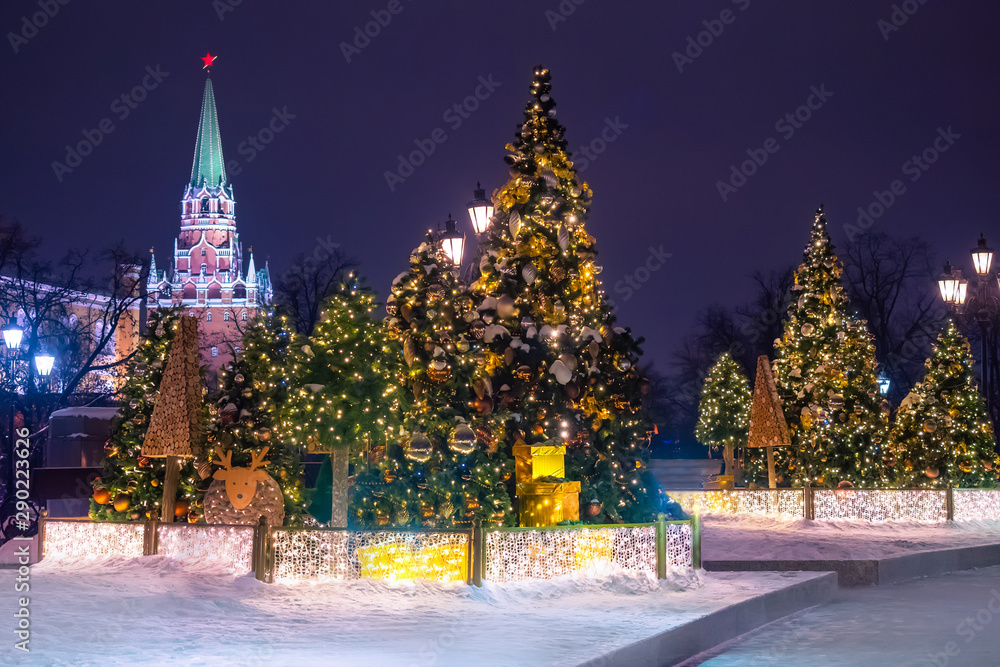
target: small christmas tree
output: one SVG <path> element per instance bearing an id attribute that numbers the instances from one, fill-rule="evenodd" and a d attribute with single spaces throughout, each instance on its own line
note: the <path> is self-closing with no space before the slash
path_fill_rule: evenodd
<path id="1" fill-rule="evenodd" d="M 372 447 L 383 443 L 393 427 L 391 417 L 396 408 L 398 387 L 389 383 L 385 365 L 387 343 L 381 328 L 372 318 L 377 303 L 370 291 L 360 285 L 352 272 L 340 290 L 329 298 L 311 338 L 293 343 L 288 364 L 289 395 L 279 407 L 279 435 L 285 443 L 299 447 L 307 447 L 310 452 L 329 452 L 332 470 L 330 505 L 325 507 L 315 501 L 325 494 L 319 485 L 310 512 L 317 519 L 337 527 L 346 527 L 349 459 L 352 453 L 357 458 Z"/>
<path id="2" fill-rule="evenodd" d="M 493 402 L 505 406 L 513 414 L 505 430 L 508 449 L 519 441 L 532 446 L 557 441 L 566 444 L 566 479 L 581 481 L 582 518 L 592 522 L 638 521 L 652 518 L 659 500 L 655 483 L 646 472 L 643 447 L 648 441 L 648 426 L 643 413 L 642 394 L 648 383 L 638 372 L 639 346 L 629 330 L 617 326 L 600 288 L 595 240 L 585 229 L 592 193 L 588 185 L 577 178 L 568 152 L 564 129 L 555 119 L 555 103 L 551 95 L 549 70 L 536 66 L 523 119 L 505 158 L 511 177 L 494 197 L 496 210 L 480 265 L 481 275 L 473 287 L 480 316 L 471 325 L 485 343 L 487 368 L 492 379 Z"/>
<path id="3" fill-rule="evenodd" d="M 166 469 L 165 459 L 142 456 L 141 452 L 178 320 L 176 312 L 163 310 L 151 313 L 147 332 L 142 339 L 136 354 L 128 364 L 125 383 L 122 389 L 120 413 L 113 423 L 100 478 L 95 480 L 90 516 L 97 520 L 145 520 L 155 508 L 159 512 Z M 195 472 L 195 463 L 192 458 L 182 461 L 175 504 L 175 515 L 197 520 L 196 506 L 206 485 Z"/>
<path id="4" fill-rule="evenodd" d="M 791 433 L 792 448 L 775 448 L 776 467 L 783 483 L 834 486 L 844 480 L 859 486 L 877 487 L 888 482 L 885 466 L 887 429 L 887 404 L 883 407 L 878 390 L 874 344 L 864 322 L 850 315 L 848 301 L 841 284 L 842 266 L 836 255 L 828 233 L 826 220 L 821 208 L 815 213 L 810 242 L 805 251 L 803 264 L 797 270 L 783 336 L 776 344 L 775 379 Z"/>
<path id="5" fill-rule="evenodd" d="M 352 514 L 360 525 L 422 526 L 441 528 L 468 527 L 477 517 L 486 525 L 511 525 L 515 519 L 507 484 L 513 472 L 513 463 L 497 446 L 504 436 L 503 407 L 494 405 L 482 359 L 483 345 L 469 323 L 476 318 L 473 299 L 433 233 L 412 253 L 410 270 L 397 277 L 392 286 L 385 323 L 396 363 L 389 362 L 401 390 L 398 418 L 402 426 L 401 443 L 390 442 L 379 466 L 358 476 Z"/>
<path id="6" fill-rule="evenodd" d="M 221 394 L 216 404 L 215 417 L 209 435 L 210 444 L 232 453 L 231 467 L 249 467 L 253 455 L 268 447 L 268 452 L 264 458 L 266 471 L 280 486 L 285 502 L 285 525 L 300 526 L 307 514 L 299 446 L 282 442 L 273 435 L 278 408 L 285 395 L 285 381 L 281 375 L 287 354 L 290 335 L 280 318 L 269 312 L 257 315 L 244 335 L 241 352 L 234 352 L 235 361 L 221 373 Z"/>
<path id="7" fill-rule="evenodd" d="M 721 354 L 710 370 L 704 382 L 699 408 L 699 419 L 695 432 L 698 441 L 711 448 L 721 448 L 724 453 L 727 475 L 735 475 L 736 448 L 745 447 L 748 435 L 751 397 L 746 377 L 737 363 L 727 352 Z"/>
<path id="8" fill-rule="evenodd" d="M 892 433 L 892 440 L 897 452 L 898 483 L 902 488 L 995 487 L 1000 467 L 1000 460 L 994 450 L 994 435 L 982 396 L 978 391 L 973 376 L 973 361 L 968 342 L 949 318 L 926 363 L 927 371 L 922 381 L 916 385 L 900 406 Z"/>

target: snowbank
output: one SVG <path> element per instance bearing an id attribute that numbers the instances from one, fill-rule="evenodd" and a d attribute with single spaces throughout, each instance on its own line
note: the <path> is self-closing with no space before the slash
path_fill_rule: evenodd
<path id="1" fill-rule="evenodd" d="M 31 655 L 15 652 L 8 641 L 0 646 L 0 664 L 137 665 L 272 665 L 570 665 L 690 621 L 728 605 L 814 576 L 797 573 L 679 573 L 662 582 L 645 575 L 608 574 L 594 579 L 565 578 L 531 583 L 485 585 L 482 589 L 458 584 L 418 582 L 398 583 L 369 580 L 324 583 L 300 582 L 267 585 L 246 576 L 207 573 L 165 557 L 153 556 L 136 559 L 110 558 L 75 564 L 46 560 L 31 569 Z M 13 591 L 15 572 L 0 570 L 0 586 Z M 12 594 L 0 600 L 0 616 L 12 612 Z"/>

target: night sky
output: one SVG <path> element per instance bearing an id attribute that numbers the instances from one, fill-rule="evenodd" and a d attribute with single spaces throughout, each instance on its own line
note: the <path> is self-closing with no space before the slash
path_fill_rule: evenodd
<path id="1" fill-rule="evenodd" d="M 737 304 L 751 296 L 751 273 L 799 262 L 816 205 L 824 202 L 835 243 L 845 242 L 845 227 L 898 179 L 899 195 L 872 227 L 896 235 L 920 235 L 933 243 L 939 257 L 968 268 L 968 251 L 980 231 L 1000 247 L 995 208 L 1000 152 L 996 121 L 1000 107 L 1000 8 L 994 0 L 906 0 L 897 11 L 889 0 L 837 2 L 689 1 L 618 3 L 576 0 L 510 0 L 487 2 L 252 2 L 248 0 L 112 2 L 6 0 L 0 8 L 2 104 L 0 108 L 0 214 L 19 220 L 45 239 L 47 252 L 55 256 L 70 245 L 100 247 L 120 238 L 139 251 L 155 244 L 161 268 L 168 261 L 179 223 L 179 201 L 190 171 L 204 77 L 201 55 L 218 55 L 213 78 L 227 162 L 239 161 L 239 174 L 230 169 L 242 242 L 278 274 L 298 252 L 313 253 L 320 238 L 357 257 L 371 284 L 382 296 L 426 231 L 452 213 L 470 233 L 465 206 L 478 179 L 490 193 L 505 181 L 504 148 L 521 119 L 534 64 L 552 70 L 554 99 L 579 167 L 579 146 L 612 138 L 582 174 L 595 192 L 588 230 L 597 237 L 605 289 L 617 303 L 620 321 L 646 337 L 645 353 L 663 370 L 700 308 L 712 303 Z M 439 127 L 447 139 L 391 192 L 385 175 Z M 76 168 L 58 178 L 52 165 L 106 119 L 114 128 Z M 717 184 L 752 155 L 768 160 L 724 201 Z M 295 116 L 260 152 L 244 141 L 270 124 L 275 111 Z M 937 143 L 949 148 L 924 170 L 909 160 L 934 144 L 940 129 L 952 138 Z M 387 24 L 359 50 L 351 43 L 375 11 Z M 133 109 L 116 100 L 144 82 L 155 85 Z M 59 9 L 40 29 L 24 27 L 47 1 Z M 449 109 L 477 91 L 485 98 L 464 118 Z M 645 272 L 651 248 L 671 255 L 657 271 Z M 628 300 L 623 293 L 627 276 L 647 280 Z M 781 120 L 811 101 L 805 122 Z M 678 70 L 675 51 L 695 56 Z"/>

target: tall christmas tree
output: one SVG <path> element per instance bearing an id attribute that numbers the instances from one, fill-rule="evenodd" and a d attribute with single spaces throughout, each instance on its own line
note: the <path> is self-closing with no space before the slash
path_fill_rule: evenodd
<path id="1" fill-rule="evenodd" d="M 922 381 L 916 385 L 900 406 L 892 433 L 892 440 L 897 452 L 898 484 L 904 488 L 985 487 L 995 486 L 1000 472 L 1000 460 L 994 450 L 994 435 L 982 396 L 978 391 L 973 376 L 973 361 L 968 342 L 950 319 L 946 324 L 926 362 L 927 371 Z"/>
<path id="2" fill-rule="evenodd" d="M 695 434 L 699 441 L 709 447 L 723 449 L 727 475 L 735 475 L 736 448 L 746 447 L 749 428 L 751 396 L 746 376 L 727 351 L 719 356 L 705 380 L 699 407 L 699 420 L 696 427 Z"/>
<path id="3" fill-rule="evenodd" d="M 876 487 L 889 482 L 886 469 L 887 406 L 883 406 L 878 390 L 874 344 L 864 321 L 853 318 L 841 283 L 842 266 L 836 255 L 828 233 L 826 220 L 821 207 L 815 214 L 810 241 L 804 252 L 804 261 L 797 270 L 783 335 L 776 343 L 775 380 L 791 433 L 792 447 L 775 449 L 776 467 L 782 483 L 798 485 L 808 482 L 816 486 L 834 486 L 844 480 L 858 486 Z"/>
<path id="4" fill-rule="evenodd" d="M 128 364 L 125 383 L 122 389 L 119 415 L 113 423 L 100 478 L 95 480 L 90 516 L 97 520 L 145 520 L 160 505 L 166 469 L 165 459 L 142 456 L 141 450 L 177 324 L 177 314 L 172 311 L 154 311 L 150 316 L 148 330 L 143 337 L 136 354 Z M 195 471 L 197 464 L 191 459 L 183 459 L 181 468 L 175 507 L 176 517 L 185 516 L 196 521 L 199 514 L 197 507 L 206 484 Z"/>
<path id="5" fill-rule="evenodd" d="M 352 514 L 360 525 L 422 526 L 441 528 L 468 527 L 476 517 L 486 525 L 511 525 L 516 520 L 507 486 L 513 472 L 513 462 L 498 447 L 504 437 L 503 406 L 494 406 L 482 358 L 482 331 L 471 325 L 477 317 L 472 297 L 433 233 L 411 255 L 410 270 L 400 275 L 392 285 L 385 324 L 396 361 L 394 372 L 401 387 L 398 419 L 402 428 L 400 442 L 390 442 L 380 466 L 358 476 Z"/>
<path id="6" fill-rule="evenodd" d="M 289 394 L 279 408 L 279 434 L 283 442 L 315 452 L 329 452 L 332 475 L 329 494 L 319 485 L 309 512 L 319 520 L 337 527 L 347 526 L 348 473 L 350 457 L 359 462 L 361 455 L 375 446 L 383 445 L 394 427 L 392 420 L 398 398 L 398 387 L 389 383 L 386 370 L 387 344 L 381 327 L 372 319 L 376 303 L 371 291 L 360 285 L 354 274 L 349 274 L 341 289 L 329 298 L 312 336 L 307 340 L 299 340 L 293 345 L 288 364 Z M 318 500 L 322 498 L 329 499 L 328 506 Z"/>
<path id="7" fill-rule="evenodd" d="M 567 444 L 566 478 L 581 481 L 582 518 L 596 522 L 637 520 L 651 517 L 658 501 L 656 486 L 644 468 L 643 446 L 648 437 L 641 396 L 648 384 L 636 370 L 640 348 L 628 329 L 617 327 L 599 286 L 595 239 L 584 229 L 593 192 L 578 179 L 569 156 L 564 128 L 556 121 L 548 69 L 537 66 L 530 89 L 531 97 L 505 159 L 510 169 L 510 178 L 494 197 L 496 211 L 480 266 L 481 276 L 472 288 L 480 303 L 473 328 L 482 334 L 486 350 L 486 367 L 492 379 L 493 401 L 507 407 L 512 415 L 505 429 L 508 447 L 520 441 L 530 445 L 559 442 Z"/>
<path id="8" fill-rule="evenodd" d="M 302 525 L 307 513 L 299 445 L 284 442 L 273 434 L 279 408 L 287 394 L 283 373 L 288 354 L 290 333 L 281 318 L 272 311 L 257 314 L 244 334 L 240 352 L 234 352 L 235 361 L 220 374 L 221 394 L 213 411 L 215 417 L 209 432 L 209 445 L 232 452 L 231 465 L 235 467 L 249 467 L 254 452 L 258 453 L 265 447 L 269 448 L 265 458 L 265 470 L 281 488 L 285 503 L 285 525 Z"/>

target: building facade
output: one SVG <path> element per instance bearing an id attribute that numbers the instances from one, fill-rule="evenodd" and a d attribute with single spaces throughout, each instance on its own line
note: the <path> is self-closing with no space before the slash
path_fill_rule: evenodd
<path id="1" fill-rule="evenodd" d="M 157 270 L 155 254 L 151 256 L 147 303 L 149 308 L 176 308 L 199 319 L 200 344 L 203 363 L 213 375 L 232 358 L 231 351 L 238 348 L 243 331 L 256 310 L 270 304 L 272 293 L 268 267 L 257 269 L 251 248 L 245 253 L 237 231 L 233 188 L 227 179 L 212 80 L 209 75 L 205 84 L 191 174 L 182 196 L 180 228 L 167 271 Z"/>

